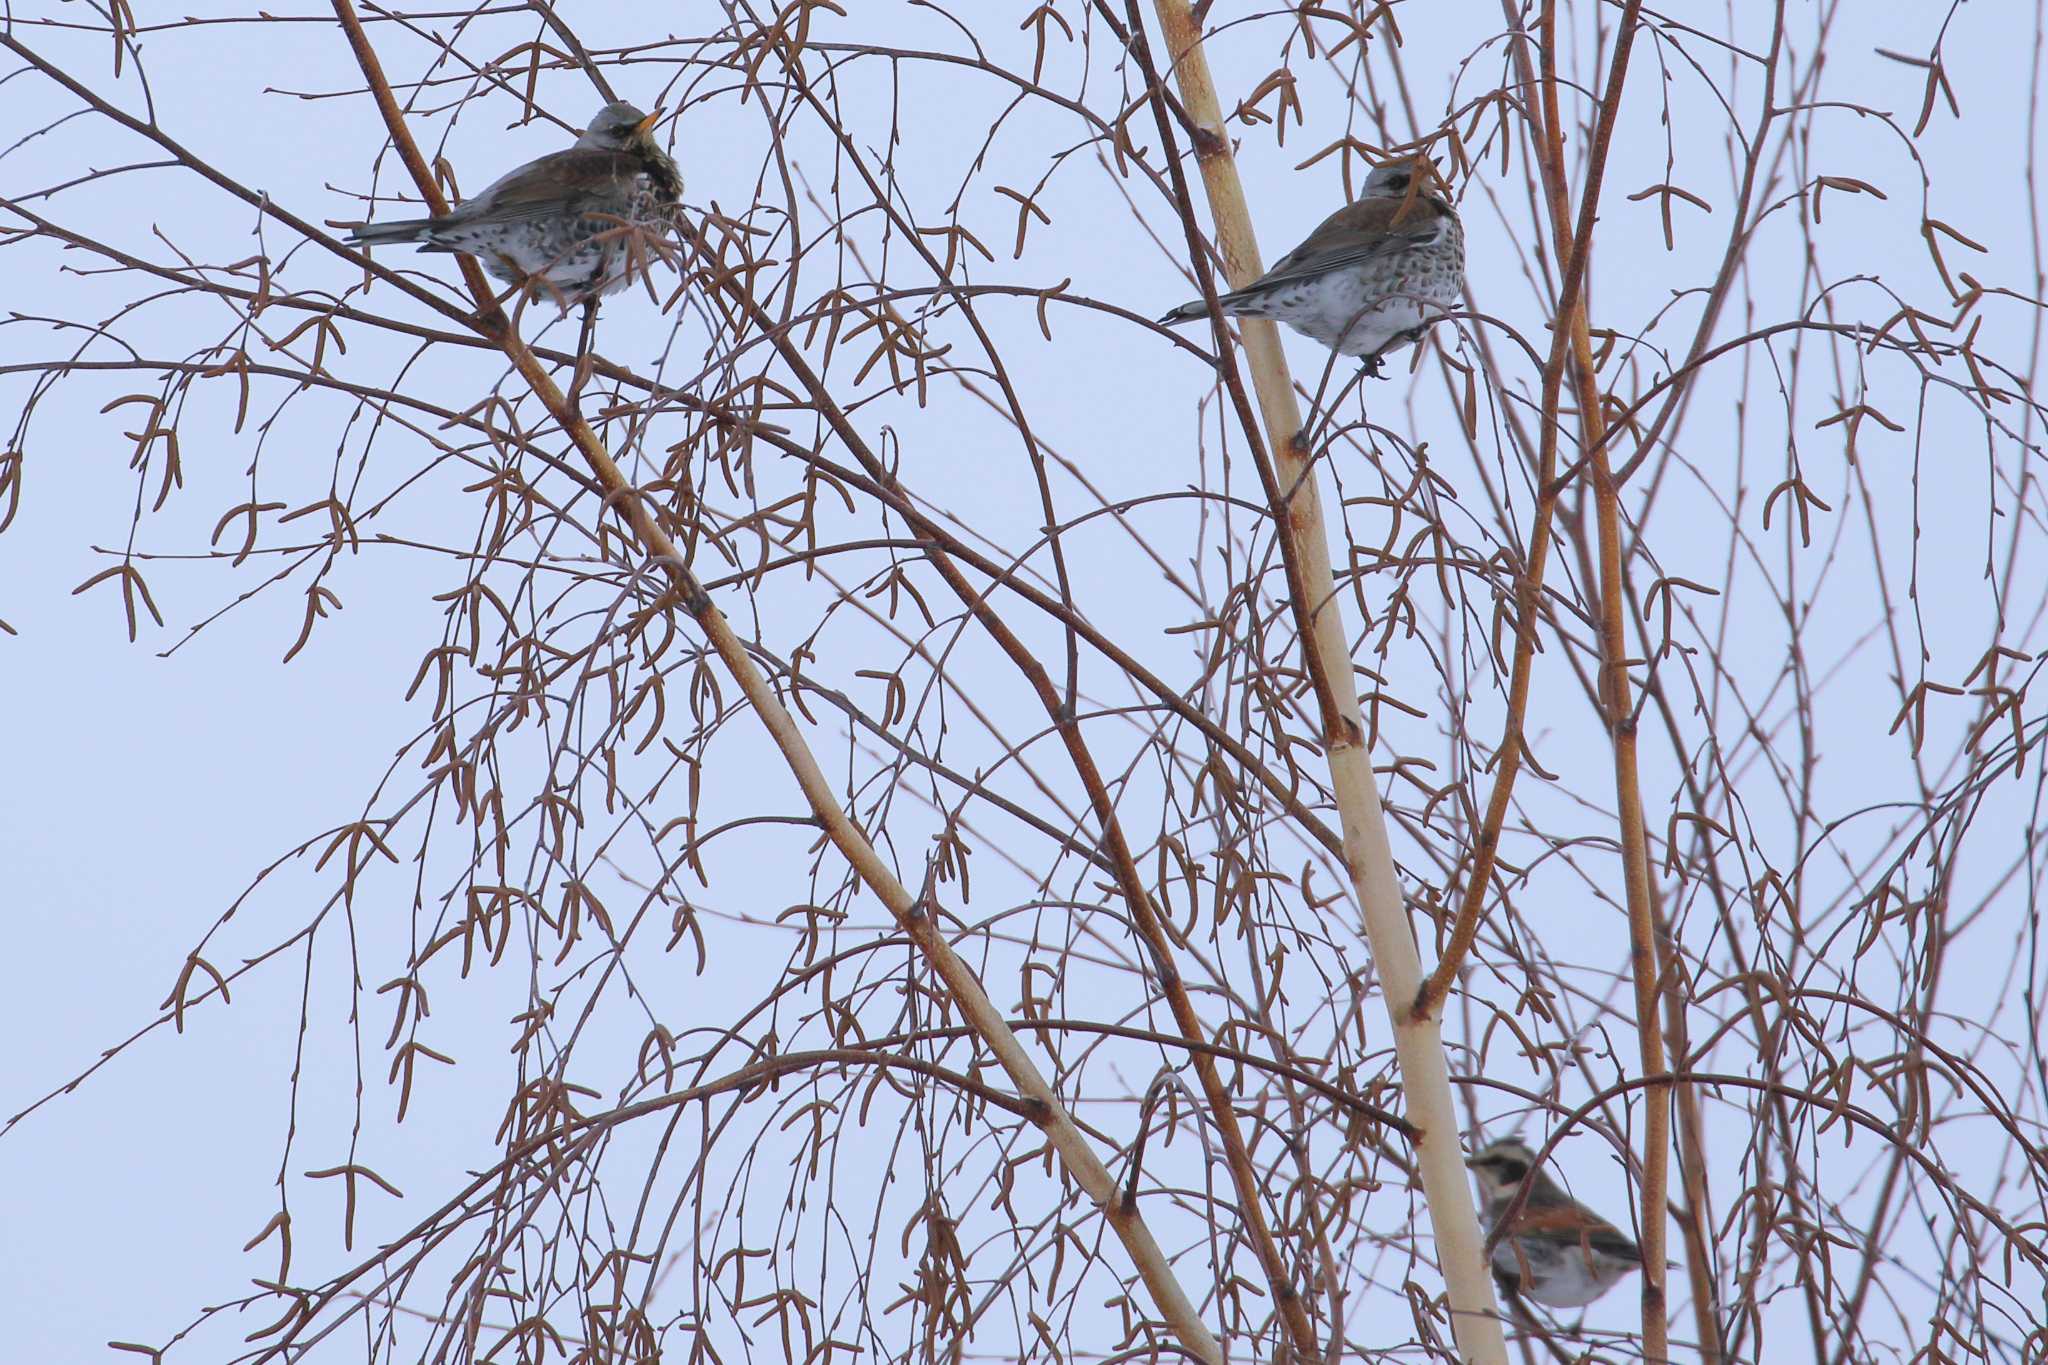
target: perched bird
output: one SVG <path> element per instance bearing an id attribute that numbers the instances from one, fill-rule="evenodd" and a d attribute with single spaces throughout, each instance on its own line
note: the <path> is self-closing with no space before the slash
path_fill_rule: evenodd
<path id="1" fill-rule="evenodd" d="M 1499 1237 L 1492 1254 L 1492 1269 L 1500 1287 L 1553 1307 L 1575 1307 L 1590 1304 L 1643 1262 L 1640 1250 L 1625 1234 L 1578 1202 L 1535 1165 L 1534 1152 L 1522 1141 L 1507 1137 L 1489 1144 L 1465 1163 L 1476 1173 L 1490 1235 L 1496 1230 L 1503 1215 L 1527 1185 L 1527 1194 L 1508 1234 Z"/>
<path id="2" fill-rule="evenodd" d="M 1438 192 L 1431 165 L 1423 158 L 1403 158 L 1372 169 L 1359 199 L 1334 213 L 1262 276 L 1244 288 L 1218 297 L 1224 315 L 1269 318 L 1282 322 L 1343 355 L 1362 357 L 1369 372 L 1379 376 L 1383 356 L 1424 336 L 1431 318 L 1461 301 L 1464 279 L 1463 227 L 1452 205 Z M 1197 299 L 1168 312 L 1160 322 L 1176 323 L 1208 316 L 1208 304 Z"/>
<path id="3" fill-rule="evenodd" d="M 564 308 L 615 292 L 628 282 L 636 259 L 644 263 L 647 252 L 631 240 L 636 230 L 659 231 L 678 201 L 683 183 L 675 163 L 649 135 L 662 110 L 646 115 L 630 103 L 618 100 L 601 108 L 573 147 L 545 155 L 512 171 L 443 216 L 361 225 L 347 239 L 356 245 L 413 242 L 425 251 L 471 253 L 496 278 L 555 296 Z"/>

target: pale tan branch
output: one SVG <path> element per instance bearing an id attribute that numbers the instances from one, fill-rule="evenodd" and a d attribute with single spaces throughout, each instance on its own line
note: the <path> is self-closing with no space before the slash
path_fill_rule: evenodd
<path id="1" fill-rule="evenodd" d="M 1275 323 L 1243 318 L 1240 327 L 1284 504 L 1275 509 L 1301 580 L 1292 596 L 1307 666 L 1325 706 L 1322 735 L 1341 821 L 1347 871 L 1363 916 L 1395 1040 L 1407 1116 L 1419 1130 L 1416 1159 L 1446 1283 L 1458 1353 L 1469 1362 L 1506 1362 L 1506 1349 L 1459 1137 L 1442 1039 L 1440 1010 L 1417 1018 L 1408 1011 L 1422 980 L 1418 945 L 1404 906 L 1350 665 L 1350 655 L 1334 580 L 1315 470 L 1299 439 L 1301 419 Z M 1185 0 L 1154 0 L 1165 46 L 1196 141 L 1196 151 L 1230 285 L 1242 286 L 1261 273 L 1259 250 L 1196 22 Z"/>

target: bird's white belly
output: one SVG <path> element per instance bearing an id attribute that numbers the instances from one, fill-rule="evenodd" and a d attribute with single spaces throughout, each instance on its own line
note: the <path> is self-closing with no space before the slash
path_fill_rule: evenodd
<path id="1" fill-rule="evenodd" d="M 544 279 L 575 298 L 613 293 L 627 283 L 627 270 L 632 261 L 631 250 L 617 230 L 618 223 L 607 217 L 524 224 L 512 229 L 486 223 L 443 229 L 435 235 L 443 245 L 474 254 L 493 276 L 508 283 L 529 283 Z"/>
<path id="2" fill-rule="evenodd" d="M 1422 325 L 1447 302 L 1434 281 L 1419 279 L 1363 278 L 1354 271 L 1334 271 L 1322 276 L 1294 283 L 1275 294 L 1268 311 L 1303 334 L 1347 356 L 1369 356 L 1384 350 L 1394 339 Z"/>
<path id="3" fill-rule="evenodd" d="M 1348 357 L 1376 354 L 1397 336 L 1418 326 L 1425 318 L 1422 303 L 1363 284 L 1353 274 L 1339 273 L 1314 282 L 1299 314 L 1289 321 L 1298 331 Z"/>
<path id="4" fill-rule="evenodd" d="M 1520 1281 L 1521 1293 L 1551 1307 L 1582 1307 L 1599 1299 L 1630 1267 L 1623 1263 L 1611 1263 L 1579 1246 L 1566 1247 L 1538 1239 L 1504 1240 L 1494 1249 L 1493 1262 L 1502 1271 Z"/>

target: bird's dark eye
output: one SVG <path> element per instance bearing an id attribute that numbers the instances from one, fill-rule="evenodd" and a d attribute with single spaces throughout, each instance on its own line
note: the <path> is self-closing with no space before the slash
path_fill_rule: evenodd
<path id="1" fill-rule="evenodd" d="M 1495 1162 L 1498 1172 L 1505 1183 L 1519 1182 L 1526 1176 L 1528 1169 L 1526 1163 L 1512 1157 L 1502 1157 Z"/>
<path id="2" fill-rule="evenodd" d="M 1399 175 L 1389 179 L 1390 188 L 1397 190 L 1405 190 L 1409 183 L 1409 177 L 1406 175 Z"/>

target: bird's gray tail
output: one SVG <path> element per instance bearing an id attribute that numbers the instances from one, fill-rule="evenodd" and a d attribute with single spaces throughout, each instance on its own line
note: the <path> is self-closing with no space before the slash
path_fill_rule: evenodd
<path id="1" fill-rule="evenodd" d="M 1263 316 L 1261 300 L 1247 291 L 1236 291 L 1219 296 L 1218 303 L 1224 316 Z M 1162 324 L 1172 324 L 1208 317 L 1208 305 L 1204 300 L 1196 299 L 1176 307 L 1158 320 Z"/>
<path id="2" fill-rule="evenodd" d="M 432 219 L 422 218 L 378 223 L 366 223 L 350 230 L 347 240 L 350 244 L 369 245 L 391 242 L 408 242 L 420 240 L 432 225 Z"/>

